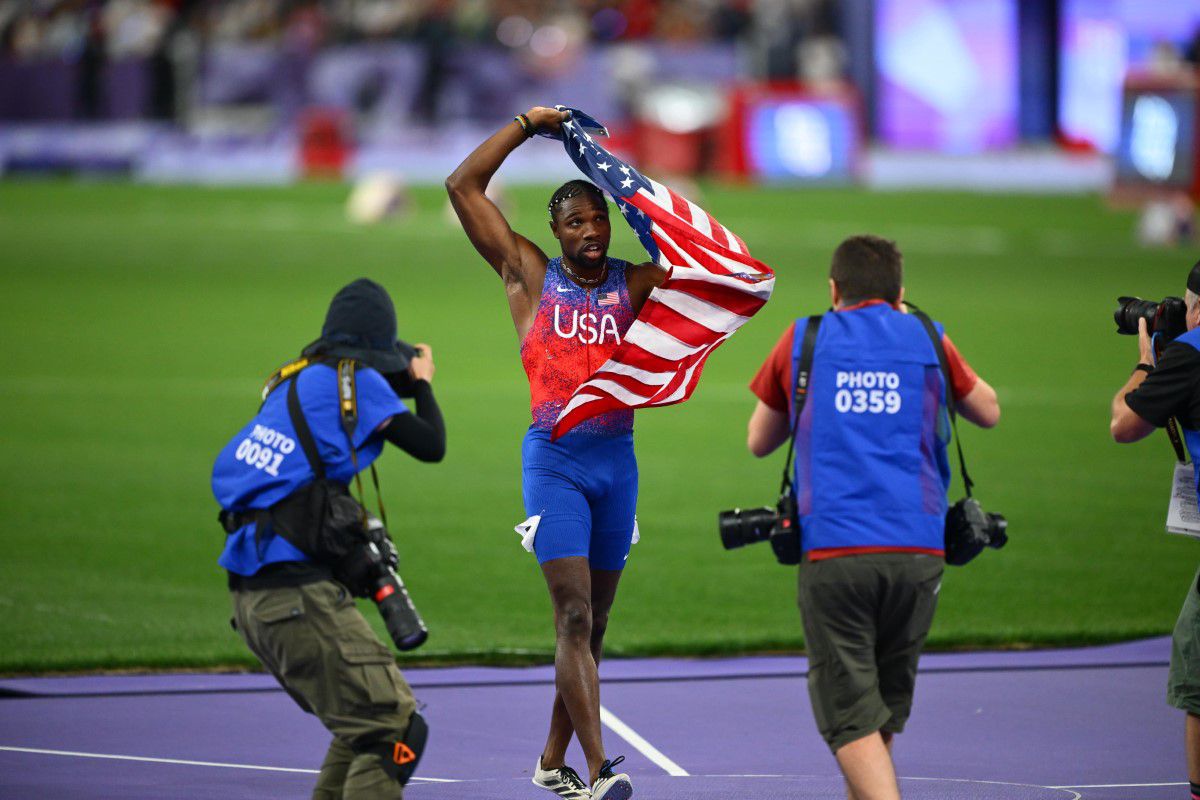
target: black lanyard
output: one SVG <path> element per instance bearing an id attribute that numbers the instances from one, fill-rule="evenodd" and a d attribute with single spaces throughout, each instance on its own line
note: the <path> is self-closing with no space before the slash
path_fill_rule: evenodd
<path id="1" fill-rule="evenodd" d="M 357 425 L 357 401 L 355 375 L 356 361 L 349 359 L 338 361 L 337 371 L 340 412 L 343 428 L 347 436 L 350 454 L 355 473 L 354 478 L 358 493 L 359 503 L 362 507 L 365 521 L 365 499 L 360 477 L 353 435 Z M 307 422 L 300 403 L 297 385 L 301 368 L 291 373 L 287 399 L 289 415 L 309 464 L 317 479 L 324 479 L 326 475 L 311 429 Z M 370 467 L 381 520 L 386 528 L 387 521 L 376 470 L 373 462 Z"/>
<path id="2" fill-rule="evenodd" d="M 808 318 L 802 341 L 799 362 L 796 364 L 792 400 L 794 417 L 780 490 L 780 494 L 794 490 L 792 474 L 794 447 L 800 418 L 807 399 L 816 339 L 823 315 L 815 315 Z"/>
<path id="3" fill-rule="evenodd" d="M 934 347 L 944 379 L 946 396 L 946 405 L 950 420 L 959 461 L 962 480 L 968 498 L 972 496 L 972 488 L 974 484 L 968 474 L 956 425 L 956 416 L 951 376 L 941 336 L 937 331 L 931 319 L 922 311 L 911 303 L 906 303 L 910 314 L 918 319 L 925 329 Z"/>

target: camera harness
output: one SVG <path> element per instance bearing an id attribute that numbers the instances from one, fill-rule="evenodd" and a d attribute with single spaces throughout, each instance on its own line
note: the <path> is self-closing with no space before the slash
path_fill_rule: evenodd
<path id="1" fill-rule="evenodd" d="M 789 494 L 794 496 L 795 491 L 791 466 L 793 462 L 794 447 L 800 419 L 807 398 L 817 335 L 823 315 L 809 316 L 801 345 L 800 359 L 797 365 L 793 393 L 794 418 L 780 490 L 781 495 Z M 972 497 L 972 488 L 974 484 L 967 471 L 960 439 L 957 430 L 950 372 L 942 341 L 931 319 L 913 303 L 906 303 L 911 314 L 921 322 L 934 347 L 945 384 L 945 400 L 958 456 L 963 484 L 967 498 Z"/>

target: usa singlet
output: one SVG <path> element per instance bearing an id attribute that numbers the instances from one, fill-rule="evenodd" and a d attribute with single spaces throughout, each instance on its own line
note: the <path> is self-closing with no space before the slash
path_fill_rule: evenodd
<path id="1" fill-rule="evenodd" d="M 550 441 L 551 427 L 577 387 L 614 353 L 635 318 L 626 283 L 627 262 L 608 258 L 606 280 L 598 287 L 583 288 L 568 280 L 559 257 L 548 262 L 539 305 L 531 328 L 521 344 L 521 358 L 530 383 L 532 422 L 523 442 L 523 497 L 528 519 L 525 524 L 539 563 L 562 557 L 581 556 L 589 558 L 591 568 L 622 569 L 633 537 L 637 490 L 637 466 L 632 444 L 633 410 L 616 410 L 585 420 L 555 442 Z"/>

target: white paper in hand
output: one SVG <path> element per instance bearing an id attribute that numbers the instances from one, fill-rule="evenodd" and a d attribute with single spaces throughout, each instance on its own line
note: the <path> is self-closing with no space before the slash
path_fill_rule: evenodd
<path id="1" fill-rule="evenodd" d="M 1166 532 L 1182 534 L 1200 537 L 1200 506 L 1198 506 L 1193 464 L 1176 463 L 1166 523 Z"/>

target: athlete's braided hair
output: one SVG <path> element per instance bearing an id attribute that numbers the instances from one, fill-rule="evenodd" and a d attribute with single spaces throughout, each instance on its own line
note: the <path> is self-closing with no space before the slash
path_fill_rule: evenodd
<path id="1" fill-rule="evenodd" d="M 585 193 L 593 195 L 598 202 L 604 205 L 604 196 L 601 189 L 588 181 L 580 179 L 575 179 L 565 183 L 554 192 L 548 204 L 548 211 L 553 218 L 556 207 L 567 200 Z"/>

